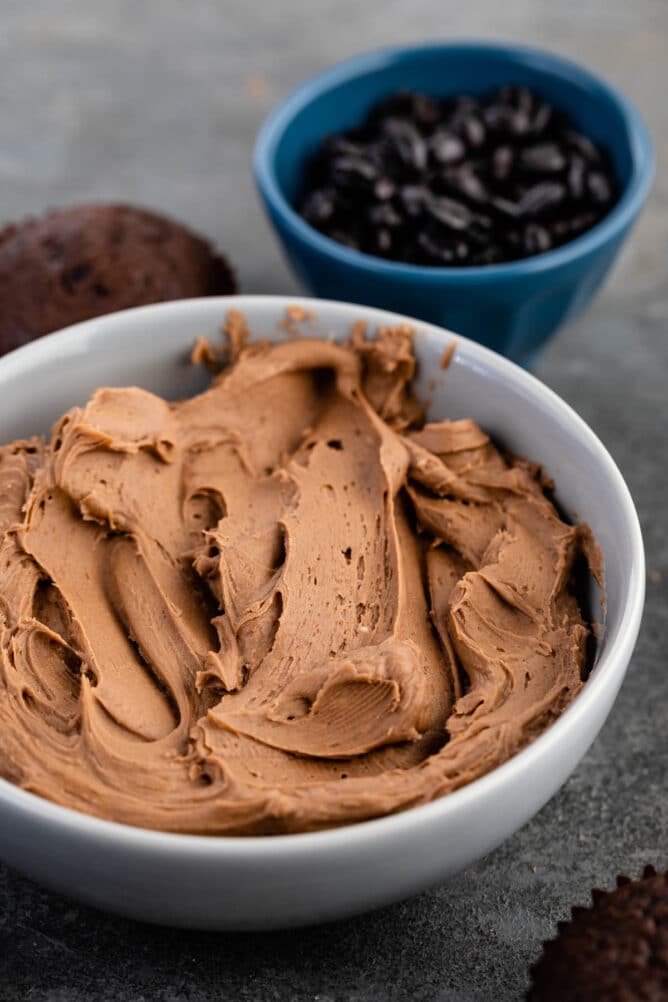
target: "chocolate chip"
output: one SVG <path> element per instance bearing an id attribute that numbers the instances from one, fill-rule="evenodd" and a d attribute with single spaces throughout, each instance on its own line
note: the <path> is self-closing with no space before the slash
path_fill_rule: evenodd
<path id="1" fill-rule="evenodd" d="M 319 227 L 326 223 L 333 218 L 335 210 L 335 192 L 331 189 L 320 190 L 316 189 L 307 196 L 302 205 L 301 211 L 304 218 L 312 225 Z"/>
<path id="2" fill-rule="evenodd" d="M 447 188 L 455 193 L 463 196 L 475 202 L 486 202 L 488 198 L 488 193 L 485 186 L 468 165 L 464 165 L 458 168 L 449 169 L 442 175 L 442 179 Z"/>
<path id="3" fill-rule="evenodd" d="M 470 263 L 474 265 L 482 265 L 497 264 L 509 259 L 504 251 L 502 246 L 497 244 L 490 244 L 486 247 L 477 253 L 470 259 Z"/>
<path id="4" fill-rule="evenodd" d="M 385 177 L 381 177 L 375 182 L 374 189 L 374 196 L 380 201 L 386 201 L 392 198 L 396 192 L 396 184 L 389 178 Z"/>
<path id="5" fill-rule="evenodd" d="M 466 152 L 465 144 L 460 137 L 444 129 L 439 129 L 434 133 L 429 142 L 429 148 L 433 157 L 439 164 L 446 165 L 455 163 L 463 158 Z"/>
<path id="6" fill-rule="evenodd" d="M 441 115 L 440 103 L 427 95 L 408 91 L 398 91 L 388 97 L 372 108 L 367 117 L 367 124 L 373 125 L 389 118 L 397 118 L 411 120 L 422 129 L 430 130 L 440 121 Z"/>
<path id="7" fill-rule="evenodd" d="M 499 103 L 508 105 L 526 114 L 527 116 L 531 114 L 534 104 L 534 98 L 530 90 L 523 86 L 515 84 L 508 84 L 498 90 L 496 95 L 496 99 Z"/>
<path id="8" fill-rule="evenodd" d="M 416 171 L 422 171 L 427 163 L 427 146 L 418 129 L 408 121 L 400 119 L 391 118 L 386 120 L 383 125 L 383 133 L 391 150 L 398 158 L 402 164 Z"/>
<path id="9" fill-rule="evenodd" d="M 519 137 L 526 135 L 530 131 L 531 123 L 529 117 L 525 112 L 518 110 L 512 115 L 510 124 L 511 128 L 510 130 L 513 135 Z"/>
<path id="10" fill-rule="evenodd" d="M 502 105 L 492 105 L 485 109 L 483 116 L 484 121 L 487 127 L 491 132 L 510 137 L 522 136 L 528 132 L 531 124 L 530 119 L 526 112 Z"/>
<path id="11" fill-rule="evenodd" d="M 562 204 L 565 199 L 566 191 L 564 185 L 558 182 L 547 181 L 538 183 L 525 191 L 519 202 L 519 214 L 535 216 L 542 214 L 549 209 L 553 209 Z"/>
<path id="12" fill-rule="evenodd" d="M 468 243 L 463 240 L 459 240 L 455 245 L 454 250 L 455 256 L 457 260 L 462 261 L 466 260 L 470 253 L 470 248 Z"/>
<path id="13" fill-rule="evenodd" d="M 532 134 L 539 135 L 545 131 L 552 119 L 553 111 L 550 105 L 546 103 L 541 103 L 536 110 L 530 124 L 530 130 Z"/>
<path id="14" fill-rule="evenodd" d="M 428 129 L 432 128 L 439 122 L 441 113 L 439 103 L 426 95 L 418 93 L 413 96 L 412 116 L 416 122 L 420 127 Z"/>
<path id="15" fill-rule="evenodd" d="M 588 163 L 595 164 L 599 163 L 601 156 L 599 151 L 592 141 L 580 133 L 573 130 L 567 130 L 564 135 L 564 139 L 567 145 L 581 154 Z"/>
<path id="16" fill-rule="evenodd" d="M 550 231 L 555 242 L 560 243 L 564 242 L 577 236 L 589 229 L 596 221 L 598 217 L 594 211 L 584 212 L 565 220 L 556 220 L 549 224 Z"/>
<path id="17" fill-rule="evenodd" d="M 502 216 L 508 217 L 512 219 L 518 218 L 522 213 L 522 211 L 519 204 L 501 197 L 496 197 L 491 199 L 490 204 L 493 209 Z"/>
<path id="18" fill-rule="evenodd" d="M 534 223 L 530 223 L 524 230 L 523 246 L 524 250 L 527 255 L 533 255 L 544 252 L 550 249 L 552 245 L 552 241 L 549 231 L 544 227 Z"/>
<path id="19" fill-rule="evenodd" d="M 610 184 L 604 174 L 598 171 L 591 171 L 587 177 L 587 188 L 594 202 L 600 204 L 604 204 L 610 201 L 612 197 L 612 192 Z"/>
<path id="20" fill-rule="evenodd" d="M 421 232 L 417 238 L 417 243 L 426 260 L 425 263 L 431 263 L 443 265 L 448 265 L 453 263 L 455 259 L 455 253 L 452 248 L 435 240 L 428 232 Z"/>
<path id="21" fill-rule="evenodd" d="M 508 145 L 504 145 L 495 149 L 492 155 L 492 174 L 495 179 L 499 181 L 504 181 L 510 176 L 513 166 L 515 157 L 515 153 L 512 147 Z"/>
<path id="22" fill-rule="evenodd" d="M 369 161 L 359 156 L 338 156 L 333 162 L 331 169 L 331 178 L 333 183 L 343 188 L 352 188 L 368 185 L 376 180 L 378 176 L 377 168 Z"/>
<path id="23" fill-rule="evenodd" d="M 474 214 L 468 209 L 464 203 L 445 197 L 431 197 L 425 201 L 425 212 L 433 219 L 453 230 L 465 230 L 472 224 L 475 218 Z"/>
<path id="24" fill-rule="evenodd" d="M 353 142 L 345 136 L 341 135 L 335 135 L 329 134 L 323 141 L 323 151 L 331 157 L 348 156 L 358 157 L 364 154 L 364 150 L 363 145 Z"/>
<path id="25" fill-rule="evenodd" d="M 571 198 L 578 200 L 583 197 L 585 190 L 585 181 L 586 165 L 585 161 L 581 155 L 576 153 L 571 155 L 567 178 L 567 185 Z"/>
<path id="26" fill-rule="evenodd" d="M 486 137 L 486 132 L 483 122 L 474 114 L 463 116 L 460 127 L 462 135 L 469 147 L 476 149 L 484 145 Z"/>
<path id="27" fill-rule="evenodd" d="M 308 223 L 347 246 L 393 260 L 440 266 L 469 266 L 501 263 L 545 252 L 585 232 L 605 215 L 619 195 L 610 157 L 576 129 L 567 115 L 530 89 L 512 82 L 484 98 L 466 94 L 438 99 L 418 92 L 402 91 L 391 94 L 371 108 L 365 121 L 341 134 L 327 136 L 307 165 L 297 208 Z"/>
<path id="28" fill-rule="evenodd" d="M 478 100 L 467 94 L 445 99 L 442 103 L 442 112 L 443 120 L 449 122 L 453 125 L 469 114 L 478 112 L 481 109 Z"/>
<path id="29" fill-rule="evenodd" d="M 596 214 L 592 212 L 585 212 L 574 217 L 573 216 L 569 222 L 570 228 L 570 235 L 573 236 L 578 235 L 588 229 L 593 225 L 597 218 Z"/>
<path id="30" fill-rule="evenodd" d="M 554 143 L 546 143 L 527 147 L 520 152 L 520 165 L 527 171 L 542 173 L 559 172 L 565 168 L 567 162 L 566 157 L 560 148 Z"/>
<path id="31" fill-rule="evenodd" d="M 425 188 L 418 186 L 406 185 L 400 189 L 400 197 L 404 210 L 408 216 L 416 216 L 420 215 L 423 209 L 428 193 Z"/>
<path id="32" fill-rule="evenodd" d="M 393 244 L 393 237 L 390 230 L 382 228 L 376 231 L 376 242 L 378 251 L 383 255 L 387 254 L 391 251 Z"/>
<path id="33" fill-rule="evenodd" d="M 400 226 L 402 223 L 402 217 L 391 203 L 385 202 L 376 205 L 372 205 L 367 214 L 369 221 L 373 226 L 377 226 L 393 228 Z"/>

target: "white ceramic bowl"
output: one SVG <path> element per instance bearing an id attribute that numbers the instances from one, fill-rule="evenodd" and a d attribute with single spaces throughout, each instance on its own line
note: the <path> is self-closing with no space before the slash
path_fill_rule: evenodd
<path id="1" fill-rule="evenodd" d="M 472 863 L 517 830 L 558 790 L 587 750 L 607 716 L 622 681 L 638 634 L 644 598 L 644 560 L 641 533 L 630 493 L 609 454 L 585 423 L 558 397 L 528 373 L 477 344 L 461 338 L 450 369 L 443 373 L 438 362 L 452 334 L 416 321 L 421 390 L 432 397 L 432 418 L 471 416 L 515 452 L 541 461 L 557 483 L 560 503 L 591 524 L 604 553 L 607 579 L 607 619 L 594 673 L 570 708 L 528 748 L 488 775 L 449 796 L 393 816 L 321 833 L 247 838 L 186 836 L 150 831 L 103 821 L 62 808 L 0 780 L 0 858 L 37 880 L 89 903 L 137 918 L 165 924 L 214 929 L 251 929 L 293 926 L 343 917 L 411 895 Z M 205 376 L 186 362 L 196 334 L 216 337 L 228 308 L 243 310 L 254 333 L 276 339 L 287 336 L 278 325 L 288 304 L 298 302 L 315 311 L 317 336 L 347 337 L 352 322 L 362 317 L 377 325 L 406 320 L 382 311 L 334 302 L 250 296 L 182 301 L 123 312 L 87 322 L 41 340 L 0 359 L 0 425 L 2 441 L 44 431 L 70 405 L 84 401 L 96 386 L 137 384 L 173 399 L 203 388 Z"/>

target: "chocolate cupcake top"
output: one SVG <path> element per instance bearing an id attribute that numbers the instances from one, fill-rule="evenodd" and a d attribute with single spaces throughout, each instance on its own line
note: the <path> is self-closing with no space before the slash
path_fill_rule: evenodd
<path id="1" fill-rule="evenodd" d="M 0 234 L 0 354 L 52 331 L 89 318 L 130 307 L 181 298 L 234 293 L 237 285 L 228 263 L 205 240 L 174 221 L 145 210 L 117 204 L 85 204 L 49 213 L 43 217 L 8 226 Z"/>
<path id="2" fill-rule="evenodd" d="M 572 909 L 572 920 L 560 923 L 557 938 L 544 944 L 543 955 L 532 969 L 532 986 L 527 997 L 529 1002 L 662 1002 L 668 999 L 668 871 L 657 874 L 653 867 L 647 866 L 640 880 L 631 881 L 628 877 L 618 876 L 616 889 L 610 892 L 592 890 L 592 907 L 576 907 Z"/>

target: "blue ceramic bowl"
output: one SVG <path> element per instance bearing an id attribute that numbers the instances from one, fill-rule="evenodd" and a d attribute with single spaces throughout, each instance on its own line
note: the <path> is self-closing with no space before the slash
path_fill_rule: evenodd
<path id="1" fill-rule="evenodd" d="M 262 198 L 294 270 L 306 286 L 318 297 L 351 301 L 408 314 L 464 334 L 528 366 L 557 327 L 583 310 L 606 276 L 647 195 L 653 177 L 654 161 L 651 141 L 639 113 L 619 92 L 585 69 L 549 53 L 515 45 L 476 43 L 440 43 L 418 47 L 385 49 L 351 59 L 311 78 L 275 109 L 261 128 L 254 151 L 255 176 Z M 437 96 L 462 93 L 484 93 L 512 81 L 538 90 L 547 100 L 569 113 L 582 132 L 610 151 L 623 193 L 611 212 L 587 233 L 554 250 L 513 263 L 464 268 L 419 266 L 388 261 L 349 249 L 320 233 L 304 221 L 293 208 L 306 162 L 326 134 L 339 132 L 360 123 L 373 104 L 397 89 L 411 89 Z"/>

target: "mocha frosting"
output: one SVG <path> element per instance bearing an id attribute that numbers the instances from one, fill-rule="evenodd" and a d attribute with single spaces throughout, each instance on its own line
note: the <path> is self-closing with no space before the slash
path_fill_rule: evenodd
<path id="1" fill-rule="evenodd" d="M 583 556 L 598 577 L 601 562 L 588 527 L 566 525 L 546 495 L 539 467 L 503 454 L 471 419 L 426 423 L 410 388 L 415 366 L 410 328 L 382 329 L 369 341 L 359 328 L 346 346 L 310 339 L 231 346 L 227 363 L 201 396 L 171 404 L 139 388 L 99 389 L 84 408 L 73 408 L 55 425 L 50 440 L 16 441 L 0 450 L 0 774 L 29 791 L 75 809 L 129 824 L 178 832 L 257 834 L 306 831 L 367 819 L 430 801 L 490 771 L 539 735 L 577 695 L 586 676 L 589 627 L 578 604 L 573 572 Z"/>

